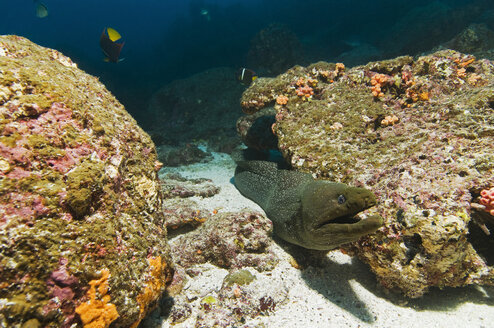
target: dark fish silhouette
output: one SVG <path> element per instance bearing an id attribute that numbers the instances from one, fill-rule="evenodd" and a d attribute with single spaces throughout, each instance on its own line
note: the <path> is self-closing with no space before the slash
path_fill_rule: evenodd
<path id="1" fill-rule="evenodd" d="M 119 43 L 115 42 L 121 38 L 121 35 L 117 31 L 110 27 L 104 29 L 101 35 L 100 40 L 100 46 L 102 50 L 105 55 L 105 61 L 116 63 L 124 59 L 119 59 L 120 53 L 125 43 L 126 42 Z"/>
<path id="2" fill-rule="evenodd" d="M 237 71 L 237 80 L 246 85 L 250 85 L 258 76 L 257 75 L 253 70 L 246 68 L 242 68 Z"/>

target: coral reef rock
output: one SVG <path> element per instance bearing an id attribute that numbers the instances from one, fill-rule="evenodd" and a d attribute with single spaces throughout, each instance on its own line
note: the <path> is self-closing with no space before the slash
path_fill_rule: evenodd
<path id="1" fill-rule="evenodd" d="M 150 133 L 157 145 L 190 142 L 197 139 L 214 139 L 221 138 L 223 143 L 231 143 L 230 139 L 235 139 L 239 143 L 235 130 L 235 123 L 241 114 L 238 99 L 246 87 L 235 79 L 236 73 L 234 69 L 224 67 L 211 69 L 194 75 L 188 78 L 174 81 L 164 86 L 154 94 L 150 101 L 148 110 L 153 120 L 149 127 Z"/>
<path id="2" fill-rule="evenodd" d="M 163 205 L 163 209 L 167 228 L 170 235 L 174 234 L 181 233 L 179 228 L 188 227 L 196 227 L 200 225 L 210 218 L 212 214 L 206 209 L 202 207 L 195 201 L 189 198 L 172 197 L 164 200 Z"/>
<path id="3" fill-rule="evenodd" d="M 456 34 L 460 33 L 463 27 L 476 20 L 483 12 L 482 6 L 474 2 L 470 2 L 464 6 L 452 6 L 446 1 L 428 1 L 420 5 L 414 6 L 414 8 L 401 15 L 397 22 L 388 28 L 388 33 L 382 33 L 381 37 L 377 39 L 377 48 L 384 51 L 384 56 L 395 56 L 405 54 L 415 54 L 432 49 L 434 47 L 453 38 Z"/>
<path id="4" fill-rule="evenodd" d="M 161 190 L 156 171 L 160 168 L 153 142 L 98 79 L 79 70 L 69 58 L 54 50 L 41 47 L 23 38 L 15 36 L 1 36 L 0 41 L 0 308 L 0 327 L 109 327 L 136 327 L 141 319 L 148 313 L 164 290 L 173 270 L 161 206 Z"/>
<path id="5" fill-rule="evenodd" d="M 384 287 L 401 290 L 408 297 L 420 297 L 429 287 L 460 286 L 471 284 L 494 284 L 493 244 L 494 219 L 480 202 L 480 191 L 494 187 L 494 153 L 492 149 L 494 138 L 494 62 L 449 50 L 445 50 L 415 59 L 406 56 L 356 67 L 345 72 L 341 64 L 316 63 L 306 68 L 296 67 L 277 77 L 253 84 L 241 97 L 245 112 L 252 113 L 268 106 L 274 106 L 277 112 L 274 130 L 279 140 L 279 150 L 294 169 L 312 173 L 316 177 L 372 189 L 380 203 L 368 211 L 369 215 L 380 215 L 385 218 L 385 226 L 372 235 L 361 239 L 350 248 L 372 267 Z M 300 93 L 301 88 L 312 92 Z M 283 96 L 281 104 L 275 100 Z"/>
<path id="6" fill-rule="evenodd" d="M 259 271 L 271 270 L 278 261 L 270 247 L 273 242 L 271 237 L 272 229 L 272 222 L 259 213 L 241 212 L 239 213 L 219 213 L 206 220 L 204 224 L 194 231 L 177 237 L 171 242 L 172 254 L 178 265 L 187 268 L 193 265 L 207 262 L 225 268 L 240 268 L 246 266 L 255 267 Z"/>
<path id="7" fill-rule="evenodd" d="M 279 24 L 272 24 L 263 29 L 252 39 L 250 48 L 247 57 L 248 64 L 253 67 L 260 70 L 265 74 L 272 76 L 281 73 L 292 66 L 301 62 L 303 58 L 301 44 L 294 32 L 290 31 L 287 26 Z"/>
<path id="8" fill-rule="evenodd" d="M 490 30 L 486 24 L 472 24 L 452 39 L 440 46 L 437 50 L 448 49 L 452 49 L 460 52 L 472 54 L 478 58 L 485 58 L 490 60 L 494 60 L 494 31 Z"/>
<path id="9" fill-rule="evenodd" d="M 206 162 L 212 159 L 212 155 L 209 153 L 202 150 L 197 146 L 193 144 L 188 143 L 183 145 L 177 146 L 172 146 L 164 145 L 157 147 L 158 159 L 164 166 L 169 167 L 174 167 L 182 165 L 186 165 L 199 162 Z"/>
<path id="10" fill-rule="evenodd" d="M 178 173 L 170 173 L 161 177 L 160 179 L 165 198 L 179 197 L 184 198 L 196 196 L 205 197 L 211 197 L 219 193 L 220 188 L 213 184 L 211 180 L 203 178 L 192 179 L 188 179 L 183 177 Z"/>
<path id="11" fill-rule="evenodd" d="M 190 276 L 197 275 L 189 280 L 188 287 L 186 291 L 174 299 L 175 304 L 166 320 L 172 325 L 182 323 L 181 327 L 263 327 L 258 322 L 260 317 L 267 316 L 274 312 L 277 307 L 288 302 L 289 288 L 275 279 L 266 279 L 264 274 L 250 268 L 230 272 L 207 264 L 194 266 L 190 271 Z M 210 281 L 220 282 L 213 286 Z M 222 283 L 219 277 L 224 277 Z M 262 279 L 255 279 L 258 275 Z"/>
<path id="12" fill-rule="evenodd" d="M 368 62 L 382 58 L 382 55 L 380 50 L 374 46 L 370 44 L 366 43 L 362 43 L 357 46 L 350 49 L 340 54 L 336 57 L 336 61 L 343 62 L 350 67 L 363 64 Z"/>
<path id="13" fill-rule="evenodd" d="M 212 197 L 216 195 L 220 192 L 220 187 L 213 184 L 211 180 L 202 178 L 192 179 L 183 178 L 179 173 L 169 173 L 161 175 L 160 179 L 161 181 L 164 199 L 163 204 L 163 211 L 167 228 L 171 231 L 187 226 L 192 227 L 196 227 L 200 225 L 210 218 L 215 213 L 211 213 L 206 209 L 200 206 L 193 198 L 197 199 L 197 197 L 206 198 Z"/>

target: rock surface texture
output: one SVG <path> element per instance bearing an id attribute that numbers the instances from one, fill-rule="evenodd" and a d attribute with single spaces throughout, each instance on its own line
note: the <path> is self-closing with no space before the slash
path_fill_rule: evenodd
<path id="1" fill-rule="evenodd" d="M 485 58 L 490 60 L 494 60 L 494 32 L 485 24 L 472 24 L 465 29 L 449 41 L 439 46 L 437 50 L 448 49 L 452 49 L 460 52 L 472 54 L 479 58 Z"/>
<path id="2" fill-rule="evenodd" d="M 235 122 L 241 114 L 241 110 L 238 104 L 238 100 L 245 88 L 236 78 L 236 70 L 224 67 L 211 69 L 194 75 L 185 79 L 173 81 L 159 89 L 151 98 L 148 110 L 153 120 L 149 125 L 149 129 L 153 138 L 157 145 L 171 145 L 194 142 L 199 139 L 207 140 L 211 144 L 218 144 L 217 151 L 226 151 L 239 143 L 235 131 Z"/>
<path id="3" fill-rule="evenodd" d="M 168 325 L 161 320 L 183 327 L 231 327 L 244 325 L 246 321 L 271 313 L 277 305 L 287 300 L 287 294 L 283 285 L 275 282 L 266 283 L 263 279 L 256 280 L 256 276 L 261 278 L 270 276 L 281 260 L 276 253 L 277 248 L 272 237 L 273 223 L 262 214 L 248 208 L 233 210 L 229 207 L 232 202 L 239 203 L 238 197 L 231 198 L 234 192 L 228 192 L 228 186 L 222 183 L 220 188 L 215 181 L 203 178 L 187 178 L 181 175 L 173 167 L 165 167 L 160 173 L 164 198 L 163 209 L 169 234 L 169 242 L 172 255 L 175 261 L 175 273 L 167 291 L 169 297 L 163 297 L 160 301 L 159 307 L 143 321 L 142 327 L 154 327 Z M 233 175 L 234 162 L 228 159 L 231 163 L 230 167 L 222 165 L 211 170 L 224 170 L 218 174 L 223 178 Z M 199 166 L 192 165 L 178 170 L 191 170 L 197 173 Z M 211 204 L 221 204 L 229 209 L 222 206 L 212 209 Z M 201 167 L 211 169 L 211 165 Z M 226 196 L 230 200 L 224 203 Z"/>
<path id="4" fill-rule="evenodd" d="M 18 36 L 1 36 L 0 41 L 0 313 L 0 326 L 7 327 L 135 327 L 151 309 L 171 278 L 172 269 L 161 207 L 161 190 L 157 175 L 159 167 L 154 146 L 149 136 L 141 130 L 124 108 L 97 79 L 80 71 L 71 60 L 55 50 L 44 48 Z"/>
<path id="5" fill-rule="evenodd" d="M 369 215 L 382 215 L 386 225 L 375 234 L 363 239 L 349 247 L 369 265 L 386 288 L 401 290 L 408 297 L 420 297 L 430 287 L 457 286 L 494 283 L 493 238 L 494 219 L 479 202 L 481 191 L 493 188 L 494 179 L 494 62 L 448 50 L 419 58 L 401 57 L 391 60 L 376 62 L 346 70 L 342 64 L 317 63 L 307 67 L 295 67 L 273 79 L 260 78 L 243 94 L 242 105 L 245 113 L 254 113 L 265 107 L 275 105 L 277 122 L 271 127 L 278 138 L 280 151 L 294 169 L 311 173 L 316 177 L 371 189 L 379 200 L 378 205 L 369 211 Z"/>

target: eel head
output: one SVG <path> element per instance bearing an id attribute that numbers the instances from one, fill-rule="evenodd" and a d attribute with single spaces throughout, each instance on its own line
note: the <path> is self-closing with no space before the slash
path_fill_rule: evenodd
<path id="1" fill-rule="evenodd" d="M 335 248 L 340 245 L 358 240 L 361 237 L 376 231 L 383 225 L 383 219 L 379 216 L 371 216 L 364 219 L 357 217 L 358 213 L 376 205 L 376 199 L 373 193 L 369 190 L 362 188 L 353 187 L 343 184 L 330 182 L 322 180 L 317 180 L 308 184 L 304 190 L 302 196 L 302 222 L 304 233 L 302 237 L 304 245 L 301 246 L 312 249 L 327 250 Z"/>

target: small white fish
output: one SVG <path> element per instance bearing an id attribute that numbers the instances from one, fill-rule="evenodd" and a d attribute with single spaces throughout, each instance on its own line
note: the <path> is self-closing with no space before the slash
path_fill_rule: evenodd
<path id="1" fill-rule="evenodd" d="M 206 18 L 207 21 L 210 21 L 211 19 L 209 12 L 207 9 L 202 9 L 200 12 L 201 15 Z"/>
<path id="2" fill-rule="evenodd" d="M 39 18 L 44 18 L 48 16 L 48 10 L 46 6 L 41 2 L 36 0 L 34 1 L 35 9 L 35 15 Z"/>
<path id="3" fill-rule="evenodd" d="M 348 46 L 352 47 L 350 48 L 355 48 L 359 47 L 363 44 L 359 37 L 353 36 L 352 36 L 347 39 L 342 40 L 342 42 Z"/>

